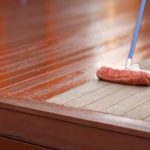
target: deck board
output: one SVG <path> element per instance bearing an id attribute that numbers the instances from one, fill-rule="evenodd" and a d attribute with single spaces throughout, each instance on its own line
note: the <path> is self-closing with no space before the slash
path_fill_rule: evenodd
<path id="1" fill-rule="evenodd" d="M 119 90 L 123 88 L 123 86 L 119 85 L 111 84 L 113 85 L 109 84 L 111 85 L 107 85 L 100 89 L 85 95 L 84 95 L 80 98 L 76 97 L 74 101 L 70 101 L 70 102 L 63 104 L 66 106 L 81 107 L 82 107 L 89 104 L 95 102 L 93 101 L 97 101 L 97 100 L 102 98 L 108 95 L 112 95 L 110 94 L 114 93 Z"/>
<path id="2" fill-rule="evenodd" d="M 56 97 L 50 99 L 50 103 L 51 102 L 58 104 L 57 103 L 59 104 L 63 104 L 68 102 L 77 97 L 82 97 L 80 96 L 85 95 L 93 91 L 98 90 L 102 88 L 108 84 L 104 82 L 103 81 L 101 85 L 98 84 L 100 83 L 96 81 L 98 80 L 93 80 L 95 81 L 91 81 L 85 84 L 78 87 L 74 88 L 74 90 L 69 91 L 59 95 Z M 76 93 L 76 95 L 73 94 Z M 60 100 L 61 97 L 61 102 Z M 49 101 L 48 99 L 47 102 Z"/>
<path id="3" fill-rule="evenodd" d="M 98 100 L 94 103 L 86 106 L 83 108 L 88 109 L 100 111 L 104 111 L 109 108 L 110 108 L 115 105 L 133 95 L 137 94 L 139 92 L 144 90 L 142 87 L 142 89 L 139 87 L 129 87 L 127 86 L 120 90 L 116 90 L 118 91 L 110 95 L 108 95 L 103 98 Z"/>
<path id="4" fill-rule="evenodd" d="M 147 120 L 148 117 L 149 119 L 150 115 L 150 100 L 146 101 L 145 103 L 143 102 L 144 103 L 136 107 L 132 110 L 131 110 L 124 114 L 125 117 L 130 117 L 138 119 Z"/>
<path id="5" fill-rule="evenodd" d="M 149 87 L 148 89 L 143 90 L 143 91 L 136 94 L 124 100 L 108 109 L 109 110 L 103 111 L 105 112 L 114 114 L 118 115 L 122 115 L 128 112 L 129 111 L 133 110 L 135 107 L 139 106 L 148 101 L 149 101 L 150 91 Z"/>

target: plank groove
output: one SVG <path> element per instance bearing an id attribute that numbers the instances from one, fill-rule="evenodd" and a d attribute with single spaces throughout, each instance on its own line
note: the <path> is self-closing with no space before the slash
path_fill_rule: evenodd
<path id="1" fill-rule="evenodd" d="M 139 106 L 145 102 L 149 100 L 150 89 L 148 89 L 150 88 L 146 89 L 142 92 L 140 92 L 128 98 L 113 106 L 107 110 L 105 110 L 105 112 L 113 114 L 122 115 L 138 106 Z"/>
<path id="2" fill-rule="evenodd" d="M 133 95 L 137 94 L 139 92 L 144 90 L 142 87 L 142 89 L 139 87 L 130 87 L 128 86 L 124 88 L 120 90 L 119 90 L 116 92 L 103 98 L 98 100 L 94 103 L 86 106 L 83 108 L 88 109 L 99 111 L 104 111 L 109 108 L 110 108 L 115 105 L 117 105 L 117 104 L 125 99 L 126 99 L 132 96 Z"/>

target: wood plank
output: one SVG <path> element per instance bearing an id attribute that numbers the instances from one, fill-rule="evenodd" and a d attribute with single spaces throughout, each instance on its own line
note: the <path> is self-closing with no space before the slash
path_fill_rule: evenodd
<path id="1" fill-rule="evenodd" d="M 144 119 L 149 117 L 150 115 L 150 97 L 149 100 L 146 102 L 137 107 L 124 114 L 123 116 L 131 118 L 139 119 L 144 120 Z M 147 120 L 148 122 L 148 119 Z"/>
<path id="2" fill-rule="evenodd" d="M 73 100 L 71 100 L 71 101 L 64 104 L 66 106 L 70 106 L 79 108 L 94 102 L 94 101 L 98 101 L 97 100 L 113 93 L 125 87 L 121 86 L 123 85 L 113 84 L 109 84 L 105 86 L 104 87 L 94 91 L 79 98 L 77 98 Z"/>
<path id="3" fill-rule="evenodd" d="M 145 90 L 138 93 L 132 96 L 127 98 L 119 103 L 106 110 L 105 111 L 105 112 L 118 115 L 122 115 L 127 112 L 133 109 L 138 106 L 139 106 L 145 102 L 149 100 L 150 93 L 150 89 L 149 87 L 145 87 Z"/>

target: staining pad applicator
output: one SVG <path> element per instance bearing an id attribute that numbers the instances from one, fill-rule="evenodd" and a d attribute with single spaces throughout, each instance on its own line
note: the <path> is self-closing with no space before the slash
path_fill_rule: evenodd
<path id="1" fill-rule="evenodd" d="M 97 71 L 97 75 L 99 79 L 108 81 L 113 82 L 125 84 L 138 85 L 150 85 L 150 73 L 148 71 L 137 69 L 139 70 L 132 69 L 132 61 L 134 54 L 135 49 L 138 36 L 138 35 L 140 28 L 144 11 L 146 3 L 147 0 L 142 0 L 138 17 L 136 24 L 135 30 L 134 32 L 132 41 L 128 56 L 125 68 L 124 70 L 109 68 L 111 67 L 102 67 L 98 70 Z"/>
<path id="2" fill-rule="evenodd" d="M 140 70 L 123 70 L 115 69 L 108 67 L 104 67 L 100 68 L 97 72 L 97 76 L 99 77 L 99 79 L 113 82 L 125 84 L 136 85 L 145 85 L 150 86 L 150 73 L 146 72 L 148 71 Z"/>

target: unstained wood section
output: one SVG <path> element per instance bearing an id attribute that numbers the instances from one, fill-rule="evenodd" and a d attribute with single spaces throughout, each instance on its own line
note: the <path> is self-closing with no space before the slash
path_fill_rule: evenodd
<path id="1" fill-rule="evenodd" d="M 65 93 L 47 100 L 47 102 L 54 103 L 66 106 L 78 108 L 88 110 L 96 111 L 125 117 L 130 118 L 148 121 L 150 121 L 150 87 L 146 86 L 147 87 L 141 86 L 134 86 L 117 84 L 113 83 L 110 83 L 103 81 L 94 80 L 81 86 L 71 90 Z M 150 70 L 150 60 L 148 60 L 142 63 L 141 62 L 141 67 Z"/>
<path id="2" fill-rule="evenodd" d="M 82 149 L 130 149 L 131 144 L 134 149 L 148 149 L 150 146 L 148 136 L 149 138 L 149 124 L 139 121 L 134 124 L 128 120 L 127 123 L 129 123 L 127 128 L 122 128 L 124 125 L 124 119 L 116 119 L 123 122 L 120 128 L 116 125 L 111 125 L 115 119 L 111 116 L 103 116 L 103 114 L 91 111 L 85 112 L 75 111 L 69 109 L 62 118 L 62 110 L 66 111 L 66 107 L 60 107 L 56 106 L 57 109 L 50 113 L 52 106 L 50 102 L 60 104 L 66 106 L 72 106 L 72 102 L 77 105 L 73 107 L 85 109 L 93 103 L 100 99 L 115 94 L 114 97 L 124 98 L 120 92 L 130 93 L 130 95 L 145 91 L 143 95 L 147 96 L 149 91 L 144 89 L 135 87 L 131 89 L 122 85 L 110 84 L 106 82 L 99 82 L 96 78 L 95 72 L 97 68 L 104 64 L 107 65 L 124 65 L 131 41 L 133 31 L 141 0 L 106 0 L 29 0 L 1 0 L 0 11 L 0 98 L 1 104 L 0 119 L 1 123 L 0 128 L 0 135 L 19 140 L 10 142 L 8 146 L 15 143 L 17 146 L 28 145 L 26 142 L 52 148 L 74 150 L 78 146 Z M 150 5 L 147 4 L 134 60 L 136 62 L 148 59 L 150 55 L 149 46 L 150 33 L 149 10 Z M 138 103 L 141 107 L 136 106 L 136 110 L 145 110 L 148 115 L 147 98 L 143 103 L 137 99 Z M 133 109 L 120 115 L 137 118 Z M 101 123 L 99 115 L 104 119 L 111 118 L 109 125 Z M 88 100 L 81 103 L 73 102 L 74 99 L 81 100 L 84 94 Z M 150 117 L 141 113 L 140 119 L 148 121 Z M 43 112 L 53 117 L 52 118 L 41 116 Z M 139 123 L 142 127 L 134 129 Z M 144 132 L 141 131 L 145 126 L 148 127 Z M 65 92 L 75 87 L 74 91 Z M 73 122 L 77 117 L 79 122 Z M 22 138 L 25 143 L 19 142 Z M 108 107 L 109 103 L 102 106 Z M 64 96 L 58 95 L 64 92 Z M 89 94 L 91 94 L 91 99 L 88 98 Z M 54 118 L 55 114 L 59 119 Z M 69 124 L 66 118 L 70 119 Z M 96 119 L 91 122 L 92 118 Z M 96 124 L 93 128 L 92 124 Z M 114 106 L 114 101 L 111 101 Z M 103 109 L 109 111 L 110 109 Z"/>

